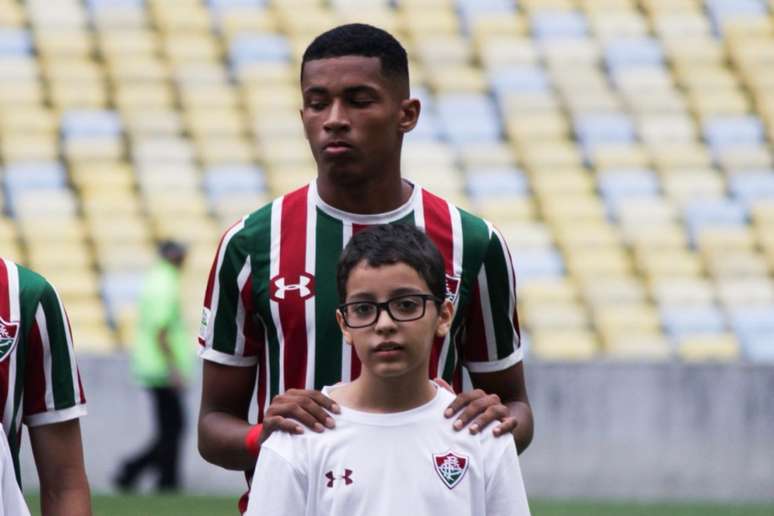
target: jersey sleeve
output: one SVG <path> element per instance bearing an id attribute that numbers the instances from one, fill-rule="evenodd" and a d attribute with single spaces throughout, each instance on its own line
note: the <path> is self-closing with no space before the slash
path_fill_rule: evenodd
<path id="1" fill-rule="evenodd" d="M 477 373 L 495 372 L 506 369 L 519 362 L 522 358 L 516 302 L 516 287 L 513 263 L 506 242 L 497 230 L 489 225 L 489 238 L 481 266 L 478 272 L 473 286 L 471 300 L 463 338 L 463 361 L 469 371 Z"/>
<path id="2" fill-rule="evenodd" d="M 509 436 L 499 437 L 488 436 L 489 440 L 488 447 L 485 491 L 487 516 L 529 516 L 530 512 L 517 452 L 514 441 Z"/>
<path id="3" fill-rule="evenodd" d="M 71 329 L 65 310 L 57 293 L 49 283 L 45 282 L 38 300 L 26 342 L 28 358 L 25 366 L 23 420 L 29 426 L 35 426 L 56 423 L 77 418 L 86 414 L 86 402 L 75 358 Z"/>
<path id="4" fill-rule="evenodd" d="M 209 276 L 205 297 L 200 330 L 198 340 L 201 358 L 226 365 L 246 367 L 258 364 L 258 341 L 263 337 L 263 328 L 255 316 L 252 284 L 253 280 L 251 259 L 240 232 L 244 228 L 245 218 L 226 231 L 220 242 Z"/>
<path id="5" fill-rule="evenodd" d="M 271 448 L 264 447 L 261 451 L 252 480 L 251 488 L 246 516 L 277 515 L 297 515 L 301 516 L 305 514 L 308 496 L 308 486 L 307 475 L 300 465 L 293 464 L 286 458 Z"/>

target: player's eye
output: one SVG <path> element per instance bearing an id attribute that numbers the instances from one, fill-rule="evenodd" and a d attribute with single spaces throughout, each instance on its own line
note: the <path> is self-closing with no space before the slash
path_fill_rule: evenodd
<path id="1" fill-rule="evenodd" d="M 375 305 L 371 303 L 358 303 L 353 305 L 350 305 L 349 310 L 350 314 L 356 317 L 361 318 L 366 318 L 372 316 L 376 309 Z"/>
<path id="2" fill-rule="evenodd" d="M 393 300 L 390 305 L 391 309 L 392 309 L 402 314 L 413 314 L 420 310 L 421 306 L 421 299 L 413 297 L 405 297 L 399 299 Z"/>

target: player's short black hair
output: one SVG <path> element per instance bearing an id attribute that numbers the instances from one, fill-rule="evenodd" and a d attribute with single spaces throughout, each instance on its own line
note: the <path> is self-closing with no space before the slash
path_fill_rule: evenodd
<path id="1" fill-rule="evenodd" d="M 316 37 L 306 49 L 303 55 L 301 66 L 301 79 L 303 75 L 305 63 L 312 60 L 350 56 L 376 57 L 380 60 L 382 72 L 386 77 L 394 78 L 399 80 L 407 86 L 409 81 L 408 61 L 406 51 L 397 39 L 385 30 L 367 24 L 357 23 L 340 25 Z"/>
<path id="2" fill-rule="evenodd" d="M 435 244 L 421 231 L 414 226 L 402 223 L 371 226 L 355 234 L 343 250 L 337 265 L 337 285 L 340 301 L 344 302 L 346 298 L 346 284 L 352 269 L 362 262 L 372 267 L 404 263 L 414 269 L 427 284 L 431 293 L 439 299 L 446 298 L 446 288 L 444 259 Z"/>

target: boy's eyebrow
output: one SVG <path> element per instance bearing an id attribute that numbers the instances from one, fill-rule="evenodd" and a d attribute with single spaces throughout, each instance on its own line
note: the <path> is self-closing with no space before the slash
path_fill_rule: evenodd
<path id="1" fill-rule="evenodd" d="M 391 298 L 404 295 L 410 295 L 424 293 L 421 289 L 413 287 L 402 287 L 390 291 L 388 297 Z M 356 301 L 375 301 L 377 298 L 373 293 L 365 291 L 367 292 L 357 292 L 347 296 L 347 302 Z"/>

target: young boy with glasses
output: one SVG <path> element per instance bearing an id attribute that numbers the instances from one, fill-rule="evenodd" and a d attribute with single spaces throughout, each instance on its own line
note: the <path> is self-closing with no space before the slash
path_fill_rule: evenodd
<path id="1" fill-rule="evenodd" d="M 323 388 L 323 392 L 338 404 L 341 414 L 330 414 L 336 421 L 335 430 L 326 432 L 274 433 L 263 443 L 256 467 L 247 515 L 276 514 L 299 516 L 377 516 L 386 515 L 502 516 L 529 515 L 529 511 L 514 440 L 496 438 L 491 431 L 472 436 L 454 431 L 443 416 L 454 395 L 427 379 L 433 340 L 449 333 L 454 307 L 447 297 L 443 257 L 433 243 L 417 227 L 401 224 L 372 226 L 354 235 L 343 251 L 337 267 L 337 286 L 342 302 L 335 316 L 348 343 L 352 345 L 362 363 L 361 375 L 353 381 Z"/>

